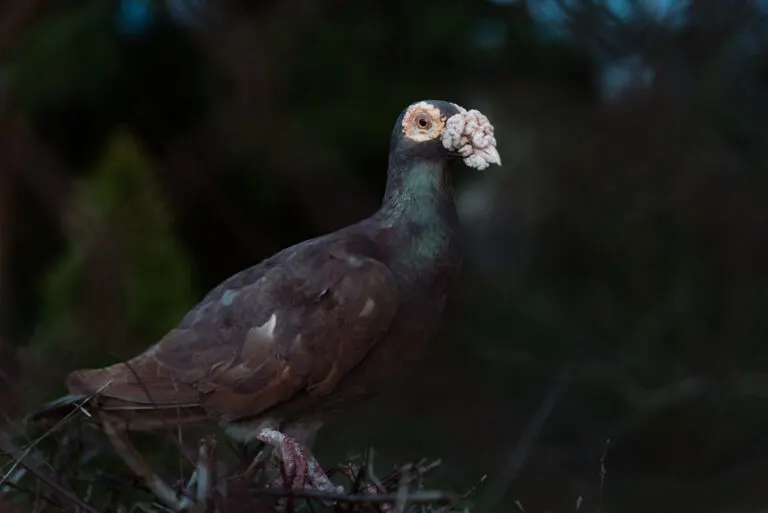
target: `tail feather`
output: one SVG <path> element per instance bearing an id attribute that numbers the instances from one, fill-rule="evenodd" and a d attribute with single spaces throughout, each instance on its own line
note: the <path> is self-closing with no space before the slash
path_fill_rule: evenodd
<path id="1" fill-rule="evenodd" d="M 45 404 L 37 411 L 27 418 L 33 422 L 57 422 L 76 412 L 77 409 L 86 405 L 89 400 L 88 396 L 77 394 L 69 394 L 52 401 Z"/>

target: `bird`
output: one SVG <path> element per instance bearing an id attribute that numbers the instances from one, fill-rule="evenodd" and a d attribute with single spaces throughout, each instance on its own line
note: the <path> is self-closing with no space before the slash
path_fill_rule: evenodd
<path id="1" fill-rule="evenodd" d="M 397 118 L 390 138 L 387 179 L 381 207 L 367 218 L 333 232 L 295 244 L 226 279 L 213 289 L 156 343 L 129 360 L 101 368 L 72 371 L 65 380 L 70 394 L 44 405 L 31 416 L 36 421 L 59 418 L 75 408 L 100 412 L 89 418 L 116 425 L 122 432 L 155 430 L 171 424 L 186 427 L 217 423 L 232 440 L 243 443 L 259 440 L 277 448 L 286 468 L 292 468 L 291 486 L 331 487 L 310 453 L 316 431 L 336 412 L 374 396 L 418 365 L 431 344 L 462 263 L 460 226 L 448 164 L 461 159 L 467 167 L 481 170 L 501 163 L 492 124 L 484 114 L 444 100 L 423 100 L 409 104 Z"/>

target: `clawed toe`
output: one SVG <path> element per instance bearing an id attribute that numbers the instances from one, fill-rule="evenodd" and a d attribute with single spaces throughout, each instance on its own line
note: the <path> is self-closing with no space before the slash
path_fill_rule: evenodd
<path id="1" fill-rule="evenodd" d="M 267 428 L 260 431 L 256 438 L 277 449 L 278 455 L 282 459 L 283 475 L 279 477 L 272 486 L 279 487 L 287 487 L 294 490 L 306 489 L 327 492 L 340 492 L 344 488 L 333 485 L 314 457 L 295 440 L 276 430 Z"/>

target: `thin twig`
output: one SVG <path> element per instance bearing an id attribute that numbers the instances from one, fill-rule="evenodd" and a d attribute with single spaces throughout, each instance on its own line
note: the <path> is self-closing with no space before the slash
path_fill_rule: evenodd
<path id="1" fill-rule="evenodd" d="M 386 489 L 382 483 L 382 482 L 377 476 L 374 471 L 374 450 L 371 446 L 371 451 L 366 464 L 366 473 L 369 478 L 379 492 L 384 493 L 386 492 Z"/>
<path id="2" fill-rule="evenodd" d="M 399 482 L 401 473 L 401 468 L 394 471 L 387 475 L 381 480 L 380 484 L 383 491 L 394 489 Z M 436 468 L 442 464 L 442 459 L 438 459 L 424 466 L 420 464 L 416 467 L 416 473 L 419 477 L 423 477 L 428 472 Z"/>
<path id="3" fill-rule="evenodd" d="M 128 361 L 123 362 L 123 363 L 133 375 L 152 406 L 153 406 L 155 414 L 161 421 L 167 432 L 168 437 L 177 445 L 180 455 L 186 457 L 190 465 L 194 466 L 194 463 L 187 453 L 187 448 L 178 440 L 174 436 L 173 430 L 167 421 L 165 417 L 160 414 L 160 409 L 158 405 L 154 400 L 143 380 Z M 177 426 L 180 430 L 180 424 L 177 421 Z"/>
<path id="4" fill-rule="evenodd" d="M 265 444 L 259 451 L 250 463 L 244 472 L 244 476 L 249 477 L 254 476 L 259 468 L 266 462 L 272 453 L 272 447 Z"/>
<path id="5" fill-rule="evenodd" d="M 406 465 L 401 468 L 400 475 L 400 481 L 398 486 L 397 495 L 398 499 L 395 503 L 395 513 L 403 513 L 407 504 L 410 482 L 412 478 L 411 475 L 412 465 Z"/>
<path id="6" fill-rule="evenodd" d="M 49 436 L 56 432 L 78 413 L 82 412 L 90 416 L 90 414 L 82 407 L 88 402 L 101 392 L 113 382 L 110 380 L 92 394 L 74 405 L 73 409 L 52 427 L 31 443 L 22 450 L 20 455 L 13 460 L 11 467 L 0 480 L 0 486 L 2 486 L 8 478 L 14 471 L 25 457 L 40 443 Z M 3 471 L 7 466 L 6 464 L 0 471 Z"/>
<path id="7" fill-rule="evenodd" d="M 7 487 L 15 490 L 18 492 L 29 495 L 31 498 L 37 495 L 35 491 L 29 489 L 21 486 L 15 483 L 8 482 L 6 485 Z M 51 498 L 45 495 L 40 495 L 40 498 L 51 505 L 61 509 L 64 509 L 63 505 L 58 501 Z M 0 493 L 0 497 L 2 496 Z"/>
<path id="8" fill-rule="evenodd" d="M 484 474 L 476 483 L 465 492 L 456 498 L 456 500 L 451 502 L 445 506 L 440 509 L 435 513 L 447 513 L 451 511 L 461 502 L 466 500 L 469 496 L 473 494 L 480 485 L 487 479 L 488 475 Z"/>
<path id="9" fill-rule="evenodd" d="M 371 504 L 380 503 L 395 503 L 401 498 L 398 493 L 392 494 L 373 495 L 365 494 L 350 494 L 304 490 L 273 489 L 252 489 L 251 493 L 255 496 L 287 497 L 311 499 L 325 501 L 333 501 L 345 503 L 367 503 Z M 408 494 L 406 497 L 407 502 L 414 504 L 448 503 L 456 498 L 455 494 L 447 492 L 425 490 Z"/>
<path id="10" fill-rule="evenodd" d="M 611 440 L 610 438 L 606 440 L 603 453 L 600 459 L 600 479 L 598 493 L 598 497 L 597 512 L 600 513 L 602 512 L 603 497 L 604 489 L 605 478 L 607 474 L 605 463 Z"/>
<path id="11" fill-rule="evenodd" d="M 132 471 L 143 480 L 145 484 L 159 500 L 174 511 L 182 511 L 187 508 L 194 506 L 194 502 L 185 497 L 179 498 L 175 491 L 153 472 L 141 455 L 129 441 L 117 431 L 108 416 L 101 410 L 98 414 L 104 431 L 112 443 L 115 449 Z"/>
<path id="12" fill-rule="evenodd" d="M 19 465 L 23 466 L 30 472 L 36 476 L 38 480 L 50 487 L 62 502 L 70 505 L 77 510 L 89 513 L 99 513 L 96 509 L 81 499 L 72 491 L 57 482 L 56 478 L 50 474 L 50 472 L 33 462 L 27 461 L 31 447 L 26 450 L 22 451 L 22 455 L 17 458 L 13 467 L 9 472 L 10 474 Z M 17 451 L 8 438 L 6 438 L 4 434 L 0 432 L 0 451 L 11 454 Z"/>
<path id="13" fill-rule="evenodd" d="M 551 413 L 557 399 L 566 389 L 569 379 L 568 369 L 563 369 L 557 376 L 548 393 L 531 419 L 521 437 L 512 450 L 506 466 L 498 475 L 486 494 L 484 504 L 486 509 L 497 503 L 517 476 L 525 461 L 537 437 Z"/>
<path id="14" fill-rule="evenodd" d="M 370 462 L 372 458 L 373 447 L 366 445 L 363 452 L 363 458 L 359 469 L 356 475 L 350 491 L 351 493 L 355 494 L 359 492 L 368 470 Z"/>
<path id="15" fill-rule="evenodd" d="M 485 474 L 478 480 L 479 481 L 475 484 L 463 494 L 462 493 L 461 499 L 464 500 L 468 498 L 482 483 L 484 483 L 488 476 L 489 475 Z"/>
<path id="16" fill-rule="evenodd" d="M 189 498 L 193 498 L 196 494 L 195 490 L 197 489 L 198 481 L 198 469 L 196 468 L 193 472 L 188 481 L 184 490 L 184 495 Z"/>

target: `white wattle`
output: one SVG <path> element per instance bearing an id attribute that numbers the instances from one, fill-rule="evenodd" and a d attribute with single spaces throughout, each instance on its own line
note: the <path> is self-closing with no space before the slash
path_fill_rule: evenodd
<path id="1" fill-rule="evenodd" d="M 467 166 L 481 170 L 487 168 L 492 164 L 501 165 L 501 159 L 496 147 L 496 141 L 494 135 L 494 128 L 486 116 L 476 110 L 466 110 L 460 107 L 460 113 L 453 116 L 448 119 L 442 135 L 442 143 L 446 149 L 458 152 L 463 158 L 464 162 Z"/>

